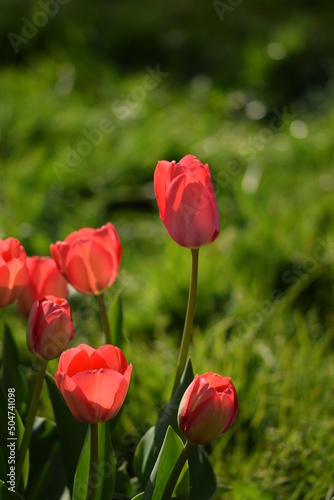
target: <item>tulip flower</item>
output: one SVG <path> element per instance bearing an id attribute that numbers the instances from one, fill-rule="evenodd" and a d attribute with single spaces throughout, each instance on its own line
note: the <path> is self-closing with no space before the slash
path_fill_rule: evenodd
<path id="1" fill-rule="evenodd" d="M 238 411 L 238 402 L 235 388 L 229 377 L 223 377 L 212 372 L 208 372 L 200 376 L 196 375 L 194 379 L 185 392 L 179 406 L 178 415 L 178 424 L 182 433 L 191 443 L 201 445 L 208 444 L 230 428 L 236 418 Z"/>
<path id="2" fill-rule="evenodd" d="M 29 278 L 26 266 L 26 254 L 24 248 L 17 239 L 10 237 L 5 240 L 0 239 L 0 307 L 5 307 L 15 301 L 22 291 L 22 289 L 28 282 Z"/>
<path id="3" fill-rule="evenodd" d="M 73 287 L 80 292 L 90 294 L 100 294 L 116 280 L 120 264 L 122 253 L 122 249 L 120 241 L 114 226 L 110 222 L 98 229 L 87 228 L 83 228 L 70 234 L 63 243 L 59 241 L 50 246 L 51 254 L 55 261 L 59 270 Z"/>
<path id="4" fill-rule="evenodd" d="M 157 163 L 154 175 L 154 186 L 160 217 L 165 226 L 168 233 L 175 242 L 184 247 L 191 248 L 198 248 L 212 242 L 218 237 L 220 230 L 220 225 L 218 209 L 209 167 L 207 164 L 203 165 L 194 155 L 187 155 L 177 163 L 175 161 L 169 162 L 164 160 Z"/>
<path id="5" fill-rule="evenodd" d="M 55 297 L 51 295 L 38 300 L 34 302 L 28 319 L 27 332 L 27 344 L 30 351 L 34 354 L 47 360 L 55 359 L 64 351 L 75 334 L 72 321 L 70 305 L 66 299 Z"/>
<path id="6" fill-rule="evenodd" d="M 50 257 L 42 257 L 34 256 L 32 257 L 27 257 L 26 264 L 30 279 L 26 286 L 22 288 L 22 292 L 18 298 L 17 305 L 19 310 L 23 316 L 28 317 L 33 304 L 37 300 L 49 295 L 53 295 L 57 297 L 67 298 L 68 293 L 67 282 L 63 276 L 59 271 L 54 260 Z"/>
<path id="7" fill-rule="evenodd" d="M 55 374 L 55 380 L 73 416 L 80 421 L 92 424 L 99 422 L 105 422 L 115 417 L 123 405 L 129 386 L 132 370 L 132 363 L 128 365 L 122 352 L 119 348 L 109 344 L 101 346 L 96 350 L 84 343 L 61 354 L 58 366 L 58 370 Z"/>

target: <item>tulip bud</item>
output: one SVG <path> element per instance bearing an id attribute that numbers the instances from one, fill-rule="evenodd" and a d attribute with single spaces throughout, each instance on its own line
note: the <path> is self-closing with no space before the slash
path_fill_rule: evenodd
<path id="1" fill-rule="evenodd" d="M 209 167 L 207 164 L 203 165 L 194 155 L 187 155 L 178 162 L 159 161 L 156 167 L 154 175 L 154 186 L 160 217 L 165 226 L 168 233 L 173 240 L 180 245 L 189 248 L 198 248 L 212 242 L 218 237 L 220 230 L 220 224 L 217 204 Z"/>
<path id="2" fill-rule="evenodd" d="M 132 371 L 132 363 L 128 365 L 123 353 L 119 348 L 109 344 L 101 346 L 96 350 L 88 345 L 82 344 L 77 347 L 66 350 L 59 358 L 58 370 L 55 374 L 55 381 L 65 400 L 73 416 L 80 421 L 88 423 L 105 422 L 115 417 L 121 408 L 127 394 Z"/>
<path id="3" fill-rule="evenodd" d="M 238 402 L 235 388 L 229 377 L 223 377 L 212 372 L 208 372 L 200 376 L 196 375 L 194 379 L 185 392 L 179 406 L 178 415 L 178 425 L 183 435 L 191 442 L 199 445 L 208 444 L 230 428 L 236 418 L 238 411 Z"/>
<path id="4" fill-rule="evenodd" d="M 32 353 L 47 360 L 55 359 L 64 351 L 75 334 L 71 316 L 71 309 L 68 300 L 50 295 L 34 302 L 28 319 L 27 332 L 27 346 Z"/>

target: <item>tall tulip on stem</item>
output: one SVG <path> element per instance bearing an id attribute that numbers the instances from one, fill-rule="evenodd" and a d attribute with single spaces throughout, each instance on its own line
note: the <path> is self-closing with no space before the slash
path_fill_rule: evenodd
<path id="1" fill-rule="evenodd" d="M 184 247 L 191 249 L 192 257 L 192 264 L 188 304 L 176 375 L 173 388 L 173 394 L 178 385 L 185 366 L 190 342 L 195 307 L 198 265 L 198 249 L 212 242 L 218 237 L 220 230 L 220 223 L 218 209 L 209 167 L 207 164 L 203 165 L 194 155 L 186 155 L 178 163 L 174 161 L 170 162 L 163 160 L 158 162 L 154 175 L 154 186 L 160 217 L 165 226 L 168 233 L 175 242 Z"/>
<path id="2" fill-rule="evenodd" d="M 27 345 L 29 349 L 36 357 L 35 361 L 39 368 L 27 417 L 25 429 L 18 456 L 16 471 L 17 482 L 19 482 L 30 440 L 43 383 L 48 360 L 57 358 L 66 348 L 75 335 L 70 306 L 67 300 L 58 298 L 51 295 L 34 302 L 29 317 L 27 327 Z"/>
<path id="3" fill-rule="evenodd" d="M 115 228 L 109 221 L 107 224 L 98 229 L 88 228 L 83 228 L 68 235 L 63 242 L 59 241 L 50 245 L 50 252 L 56 263 L 59 270 L 70 284 L 78 291 L 82 293 L 96 295 L 100 310 L 100 315 L 106 343 L 111 343 L 111 334 L 105 307 L 103 292 L 114 283 L 117 277 L 120 265 L 122 254 L 122 248 L 120 240 Z"/>
<path id="4" fill-rule="evenodd" d="M 168 481 L 163 495 L 161 500 L 170 500 L 178 479 L 186 462 L 189 457 L 191 452 L 195 445 L 207 445 L 229 429 L 235 421 L 238 411 L 238 401 L 236 391 L 234 385 L 229 377 L 223 377 L 217 373 L 208 372 L 201 375 L 196 375 L 194 379 L 186 390 L 181 400 L 178 411 L 178 421 L 179 429 L 186 439 L 185 445 L 173 469 Z"/>
<path id="5" fill-rule="evenodd" d="M 107 422 L 116 416 L 120 410 L 127 394 L 132 371 L 132 363 L 128 364 L 121 350 L 117 347 L 107 344 L 95 349 L 84 343 L 75 348 L 69 349 L 60 356 L 58 370 L 55 375 L 55 381 L 65 400 L 73 416 L 79 421 L 90 424 L 91 445 L 90 450 L 90 468 L 87 480 L 87 500 L 93 500 L 97 486 L 96 481 L 96 468 L 98 464 L 98 423 Z"/>

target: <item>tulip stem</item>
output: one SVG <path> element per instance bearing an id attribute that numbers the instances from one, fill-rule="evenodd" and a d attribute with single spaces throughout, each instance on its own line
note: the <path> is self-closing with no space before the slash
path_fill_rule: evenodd
<path id="1" fill-rule="evenodd" d="M 87 495 L 86 500 L 94 500 L 95 496 L 97 482 L 96 479 L 96 475 L 98 468 L 98 423 L 91 423 L 90 426 L 90 464 L 88 484 Z"/>
<path id="2" fill-rule="evenodd" d="M 38 359 L 40 363 L 40 369 L 37 376 L 31 401 L 27 417 L 24 433 L 18 454 L 18 458 L 16 466 L 16 479 L 17 485 L 18 487 L 21 475 L 30 440 L 35 418 L 38 406 L 40 396 L 43 384 L 45 373 L 47 365 L 47 361 Z"/>
<path id="3" fill-rule="evenodd" d="M 179 457 L 169 478 L 161 500 L 170 500 L 177 482 L 177 481 L 190 454 L 195 445 L 187 440 L 183 449 Z"/>
<path id="4" fill-rule="evenodd" d="M 179 354 L 176 373 L 172 393 L 173 396 L 180 382 L 186 364 L 189 348 L 193 324 L 194 314 L 196 299 L 198 268 L 198 258 L 199 248 L 191 249 L 191 274 L 190 279 L 188 301 L 183 334 Z"/>
<path id="5" fill-rule="evenodd" d="M 109 322 L 106 310 L 104 298 L 104 296 L 102 292 L 101 294 L 97 295 L 97 300 L 99 305 L 102 324 L 103 329 L 105 337 L 105 343 L 107 344 L 111 344 L 111 335 Z"/>

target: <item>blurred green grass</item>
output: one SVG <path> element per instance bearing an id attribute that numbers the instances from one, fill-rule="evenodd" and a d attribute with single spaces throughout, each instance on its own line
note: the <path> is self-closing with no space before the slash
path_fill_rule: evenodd
<path id="1" fill-rule="evenodd" d="M 152 182 L 155 165 L 159 159 L 176 160 L 191 152 L 210 165 L 221 218 L 222 233 L 214 244 L 200 250 L 199 289 L 191 354 L 195 372 L 215 371 L 231 377 L 238 391 L 240 411 L 233 428 L 208 449 L 222 488 L 216 497 L 231 500 L 265 499 L 328 500 L 333 490 L 332 459 L 334 451 L 333 392 L 334 369 L 333 314 L 334 208 L 333 201 L 334 179 L 333 157 L 334 143 L 333 80 L 327 75 L 322 82 L 317 64 L 333 65 L 328 55 L 318 56 L 327 40 L 326 1 L 314 17 L 297 6 L 289 20 L 282 6 L 271 34 L 266 22 L 264 3 L 258 1 L 248 26 L 248 7 L 236 8 L 230 23 L 213 18 L 206 25 L 220 26 L 210 40 L 194 37 L 202 14 L 209 11 L 216 17 L 212 4 L 191 15 L 192 23 L 185 42 L 185 56 L 175 47 L 188 3 L 183 2 L 175 31 L 166 38 L 156 35 L 161 22 L 156 10 L 138 24 L 132 15 L 129 29 L 141 39 L 131 55 L 125 50 L 131 42 L 115 21 L 124 17 L 120 2 L 104 12 L 113 12 L 115 31 L 108 31 L 102 22 L 103 11 L 87 7 L 80 13 L 82 25 L 70 23 L 76 9 L 72 3 L 55 20 L 23 49 L 17 62 L 5 56 L 0 81 L 1 108 L 0 113 L 1 178 L 0 189 L 0 237 L 17 236 L 30 254 L 49 255 L 49 244 L 84 226 L 97 227 L 110 220 L 118 229 L 124 252 L 119 278 L 107 297 L 109 304 L 117 290 L 122 290 L 127 357 L 135 365 L 129 395 L 115 430 L 115 449 L 121 449 L 130 461 L 134 447 L 170 394 L 186 305 L 190 265 L 189 252 L 170 241 L 158 216 Z M 77 330 L 76 343 L 87 342 L 97 346 L 102 336 L 94 299 L 73 294 L 70 298 Z M 25 344 L 25 325 L 13 305 L 0 313 L 15 331 L 23 360 L 29 365 Z M 264 45 L 275 40 L 285 47 L 288 55 L 279 62 L 269 57 Z M 153 71 L 158 65 L 167 74 L 151 89 L 146 88 L 148 65 Z M 100 41 L 95 28 L 90 37 L 83 36 L 86 19 L 92 14 L 103 35 Z M 225 26 L 229 49 L 220 55 L 213 48 Z M 71 43 L 55 45 L 57 25 Z M 111 132 L 95 135 L 105 119 L 114 126 Z M 46 396 L 40 412 L 53 418 Z M 19 30 L 20 21 L 10 9 L 6 27 L 14 18 Z M 159 42 L 145 59 L 151 37 Z M 159 12 L 171 17 L 175 12 L 164 5 Z M 32 1 L 25 15 L 31 16 L 36 6 Z M 237 38 L 245 26 L 245 45 Z M 230 52 L 234 64 L 222 65 Z M 87 134 L 99 144 L 88 143 Z M 189 63 L 179 72 L 187 56 Z M 314 37 L 304 38 L 309 29 Z M 198 63 L 193 59 L 199 49 Z"/>

